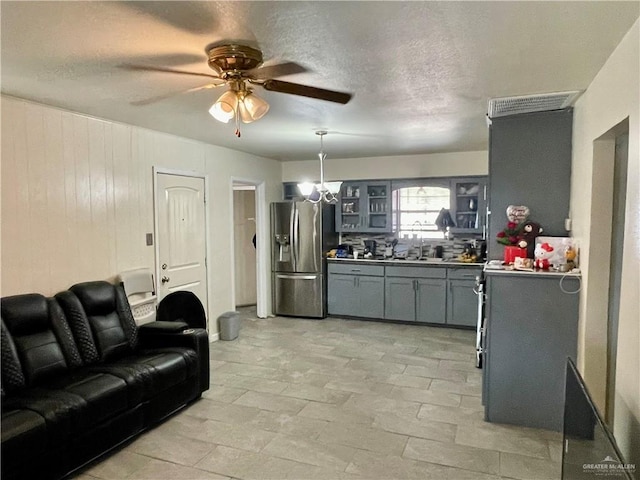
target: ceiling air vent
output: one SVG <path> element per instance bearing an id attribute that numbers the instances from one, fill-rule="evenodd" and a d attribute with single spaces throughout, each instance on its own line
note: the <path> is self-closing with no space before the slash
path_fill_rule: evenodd
<path id="1" fill-rule="evenodd" d="M 488 117 L 493 118 L 511 115 L 527 113 L 556 110 L 563 109 L 572 105 L 575 100 L 581 92 L 579 91 L 571 91 L 567 92 L 560 92 L 519 96 L 495 98 L 488 100 Z"/>

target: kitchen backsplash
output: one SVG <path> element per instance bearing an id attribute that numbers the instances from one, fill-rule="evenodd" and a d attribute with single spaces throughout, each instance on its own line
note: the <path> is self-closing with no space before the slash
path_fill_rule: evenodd
<path id="1" fill-rule="evenodd" d="M 480 254 L 480 242 L 477 238 L 471 237 L 465 238 L 461 237 L 450 240 L 442 239 L 424 239 L 422 242 L 422 258 L 433 256 L 433 252 L 436 246 L 443 246 L 443 259 L 450 259 L 459 256 L 463 251 L 465 244 L 473 243 L 475 239 L 477 247 L 476 249 Z M 341 243 L 350 245 L 362 255 L 364 248 L 363 240 L 375 240 L 377 245 L 376 250 L 376 258 L 383 258 L 385 250 L 385 243 L 392 241 L 396 237 L 392 234 L 375 234 L 355 233 L 341 234 Z M 409 239 L 399 239 L 398 242 L 409 245 L 408 257 L 413 258 L 418 258 L 420 251 L 420 239 L 415 240 Z"/>

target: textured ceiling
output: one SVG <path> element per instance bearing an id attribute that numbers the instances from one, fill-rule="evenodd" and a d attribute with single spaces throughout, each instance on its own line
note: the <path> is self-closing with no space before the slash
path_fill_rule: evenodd
<path id="1" fill-rule="evenodd" d="M 319 143 L 314 130 L 328 129 L 324 150 L 334 158 L 477 150 L 487 149 L 486 107 L 490 97 L 585 89 L 639 15 L 639 2 L 590 1 L 586 2 L 268 2 L 38 2 L 1 1 L 1 84 L 3 93 L 260 155 L 285 160 L 315 158 Z M 270 103 L 271 109 L 261 121 L 242 126 L 242 138 L 235 138 L 233 125 L 216 122 L 206 111 L 222 90 L 206 90 L 179 95 L 145 106 L 133 106 L 132 102 L 205 84 L 207 79 L 189 76 L 124 70 L 119 65 L 132 63 L 209 73 L 204 50 L 209 43 L 237 39 L 261 47 L 267 64 L 287 60 L 302 64 L 310 71 L 281 79 L 323 88 L 354 92 L 351 103 L 343 105 L 262 90 L 256 92 Z"/>

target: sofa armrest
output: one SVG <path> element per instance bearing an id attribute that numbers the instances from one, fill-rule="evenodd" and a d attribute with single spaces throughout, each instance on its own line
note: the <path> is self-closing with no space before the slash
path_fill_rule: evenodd
<path id="1" fill-rule="evenodd" d="M 178 331 L 171 331 L 160 326 L 155 328 L 143 328 L 154 323 L 182 323 L 180 322 L 153 322 L 139 327 L 139 348 L 145 349 L 149 349 L 173 347 L 184 347 L 192 349 L 196 352 L 198 359 L 200 393 L 209 389 L 210 381 L 209 340 L 208 333 L 205 329 L 197 328 L 196 329 L 190 328 Z"/>
<path id="2" fill-rule="evenodd" d="M 190 328 L 186 322 L 178 321 L 154 321 L 142 325 L 138 327 L 138 334 L 141 336 L 152 335 L 160 333 L 178 333 Z"/>

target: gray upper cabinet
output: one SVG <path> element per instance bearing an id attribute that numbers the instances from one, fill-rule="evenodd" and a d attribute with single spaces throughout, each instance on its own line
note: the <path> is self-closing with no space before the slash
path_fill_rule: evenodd
<path id="1" fill-rule="evenodd" d="M 391 218 L 391 185 L 389 181 L 358 182 L 347 181 L 342 183 L 338 207 L 336 211 L 336 229 L 340 232 L 388 233 L 392 231 Z"/>
<path id="2" fill-rule="evenodd" d="M 573 110 L 569 108 L 564 110 L 517 115 L 493 119 L 490 129 L 489 140 L 489 203 L 488 254 L 491 259 L 503 258 L 503 246 L 495 241 L 496 234 L 504 228 L 507 222 L 506 211 L 508 205 L 527 205 L 530 210 L 530 220 L 540 223 L 544 229 L 544 235 L 557 236 L 566 236 L 567 232 L 564 228 L 564 220 L 569 214 L 572 142 L 572 128 Z"/>
<path id="3" fill-rule="evenodd" d="M 471 234 L 481 234 L 485 239 L 486 233 L 487 177 L 468 177 L 466 178 L 455 178 L 450 181 L 450 210 L 456 226 L 452 228 L 452 233 Z"/>

